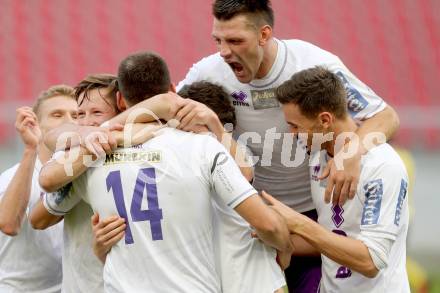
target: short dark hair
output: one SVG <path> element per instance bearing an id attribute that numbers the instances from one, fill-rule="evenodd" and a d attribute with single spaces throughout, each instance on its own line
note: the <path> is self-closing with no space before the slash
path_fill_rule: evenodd
<path id="1" fill-rule="evenodd" d="M 185 85 L 178 93 L 181 97 L 185 98 L 189 98 L 196 101 L 204 104 L 216 113 L 223 125 L 229 123 L 231 123 L 234 127 L 236 124 L 236 119 L 235 110 L 227 94 L 222 86 L 205 81 L 198 81 L 200 82 L 195 82 L 189 85 Z"/>
<path id="2" fill-rule="evenodd" d="M 338 76 L 322 66 L 317 66 L 296 73 L 276 89 L 276 97 L 281 104 L 285 104 L 292 103 L 298 105 L 303 115 L 309 118 L 315 118 L 320 112 L 325 111 L 331 112 L 338 118 L 345 118 L 347 114 L 346 92 L 342 83 Z"/>
<path id="3" fill-rule="evenodd" d="M 171 82 L 168 67 L 164 60 L 158 55 L 152 52 L 140 52 L 130 55 L 121 61 L 118 70 L 118 83 L 120 91 L 128 103 L 135 104 L 153 96 L 169 91 Z"/>
<path id="4" fill-rule="evenodd" d="M 273 27 L 274 25 L 274 15 L 270 0 L 216 0 L 213 4 L 212 8 L 212 12 L 215 18 L 219 20 L 229 20 L 236 16 L 242 14 L 250 15 L 256 24 L 261 25 L 267 24 Z"/>
<path id="5" fill-rule="evenodd" d="M 79 105 L 81 105 L 85 99 L 89 99 L 88 94 L 91 91 L 95 89 L 109 89 L 108 93 L 104 96 L 99 92 L 104 101 L 117 111 L 116 102 L 116 94 L 118 90 L 117 81 L 117 77 L 112 74 L 92 74 L 87 76 L 76 85 L 74 89 L 74 95 Z M 79 102 L 79 98 L 82 93 L 84 98 Z"/>

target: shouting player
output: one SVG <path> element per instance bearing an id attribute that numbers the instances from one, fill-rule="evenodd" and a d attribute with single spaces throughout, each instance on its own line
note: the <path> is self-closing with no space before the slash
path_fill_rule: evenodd
<path id="1" fill-rule="evenodd" d="M 222 85 L 229 94 L 237 113 L 237 126 L 234 131 L 236 136 L 248 139 L 248 145 L 255 156 L 259 158 L 255 168 L 255 179 L 253 184 L 257 190 L 266 190 L 292 208 L 311 217 L 316 219 L 316 211 L 310 195 L 310 184 L 307 160 L 297 155 L 291 160 L 291 155 L 302 151 L 294 151 L 297 144 L 284 120 L 280 105 L 275 96 L 275 89 L 298 71 L 318 65 L 325 65 L 341 79 L 347 91 L 347 104 L 350 115 L 358 121 L 364 121 L 356 133 L 362 138 L 371 131 L 381 131 L 389 138 L 398 126 L 398 119 L 394 110 L 349 71 L 338 57 L 309 43 L 299 40 L 279 40 L 273 36 L 274 14 L 269 0 L 217 0 L 213 2 L 212 12 L 214 17 L 212 35 L 219 52 L 201 60 L 194 65 L 176 89 L 196 81 L 205 80 Z M 367 151 L 361 148 L 352 158 L 344 161 L 344 170 L 336 170 L 334 163 L 330 161 L 323 177 L 329 175 L 325 198 L 330 201 L 331 195 L 334 203 L 343 203 L 348 196 L 354 196 L 358 179 L 360 156 Z M 286 273 L 289 288 L 296 292 L 315 292 L 320 279 L 320 258 L 295 258 Z M 183 121 L 180 126 L 184 128 L 200 122 L 198 117 L 206 115 L 206 107 L 195 102 L 193 109 L 187 107 L 178 113 L 176 119 Z M 348 150 L 344 149 L 335 157 L 342 156 Z"/>

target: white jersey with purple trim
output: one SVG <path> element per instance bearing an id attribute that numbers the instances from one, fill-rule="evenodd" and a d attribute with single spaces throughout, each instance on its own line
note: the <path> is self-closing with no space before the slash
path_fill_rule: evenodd
<path id="1" fill-rule="evenodd" d="M 220 292 L 221 288 L 218 274 L 216 270 L 213 243 L 213 218 L 211 197 L 215 196 L 230 208 L 234 208 L 248 197 L 257 193 L 241 174 L 236 164 L 223 146 L 210 136 L 193 134 L 171 129 L 163 129 L 159 135 L 144 144 L 135 147 L 117 150 L 107 157 L 103 166 L 89 169 L 86 173 L 73 182 L 73 186 L 102 218 L 118 214 L 126 219 L 127 226 L 124 239 L 117 243 L 108 254 L 104 268 L 104 285 L 107 292 Z"/>
<path id="2" fill-rule="evenodd" d="M 305 212 L 314 208 L 310 194 L 309 173 L 305 150 L 301 147 L 296 155 L 296 139 L 290 132 L 289 127 L 285 121 L 279 102 L 275 98 L 275 89 L 294 74 L 299 71 L 319 65 L 324 66 L 336 73 L 341 79 L 348 93 L 347 99 L 349 112 L 354 119 L 361 120 L 368 118 L 381 111 L 386 107 L 386 103 L 369 88 L 354 76 L 344 65 L 338 57 L 309 43 L 298 40 L 277 40 L 278 50 L 274 64 L 265 78 L 254 80 L 248 84 L 240 83 L 229 66 L 224 61 L 218 53 L 205 58 L 193 65 L 184 80 L 180 82 L 177 88 L 179 90 L 185 85 L 198 81 L 204 80 L 222 85 L 228 93 L 235 108 L 237 119 L 237 126 L 234 131 L 239 140 L 246 142 L 258 160 L 255 171 L 255 179 L 253 184 L 257 190 L 265 190 L 299 212 Z"/>
<path id="3" fill-rule="evenodd" d="M 374 262 L 379 271 L 378 275 L 374 278 L 368 278 L 333 261 L 326 256 L 322 256 L 322 278 L 319 292 L 410 292 L 406 269 L 406 239 L 408 226 L 407 175 L 404 165 L 400 158 L 390 145 L 382 144 L 372 149 L 362 157 L 360 179 L 355 198 L 346 202 L 343 206 L 328 204 L 324 202 L 324 193 L 327 182 L 318 179 L 327 163 L 328 157 L 325 151 L 319 152 L 312 155 L 310 168 L 312 195 L 318 214 L 318 223 L 330 230 L 341 235 L 361 240 L 367 247 Z"/>
<path id="4" fill-rule="evenodd" d="M 4 234 L 0 232 L 0 292 L 5 293 L 43 292 L 47 293 L 52 292 L 60 292 L 62 277 L 61 263 L 62 235 L 63 223 L 59 223 L 49 229 L 42 231 L 33 229 L 29 223 L 28 216 L 31 208 L 39 199 L 43 192 L 38 182 L 39 172 L 41 168 L 41 163 L 37 158 L 32 177 L 32 181 L 31 192 L 27 209 L 19 234 L 13 237 Z M 0 202 L 19 166 L 18 164 L 2 173 L 0 177 Z"/>

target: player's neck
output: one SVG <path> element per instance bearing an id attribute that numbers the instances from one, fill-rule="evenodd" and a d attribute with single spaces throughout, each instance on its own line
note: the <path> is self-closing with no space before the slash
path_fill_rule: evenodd
<path id="1" fill-rule="evenodd" d="M 39 144 L 38 157 L 41 163 L 44 164 L 51 158 L 52 154 L 52 152 L 48 149 L 44 143 Z"/>
<path id="2" fill-rule="evenodd" d="M 326 145 L 326 150 L 329 155 L 333 157 L 335 153 L 338 153 L 344 145 L 350 141 L 349 134 L 357 135 L 356 132 L 358 127 L 352 118 L 348 114 L 346 119 L 339 119 L 335 121 L 332 130 L 334 134 L 331 142 Z M 338 136 L 343 135 L 340 137 Z"/>
<path id="3" fill-rule="evenodd" d="M 265 77 L 270 71 L 275 62 L 277 56 L 278 48 L 278 44 L 273 37 L 268 42 L 266 47 L 264 49 L 264 53 L 262 62 L 258 71 L 255 77 L 257 79 L 261 79 Z"/>

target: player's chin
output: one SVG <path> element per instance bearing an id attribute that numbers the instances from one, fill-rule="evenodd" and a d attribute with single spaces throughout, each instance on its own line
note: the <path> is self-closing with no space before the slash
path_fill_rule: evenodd
<path id="1" fill-rule="evenodd" d="M 235 74 L 235 75 L 237 79 L 240 83 L 246 83 L 246 84 L 251 82 L 253 78 L 252 77 L 250 74 L 243 73 L 241 74 Z"/>

